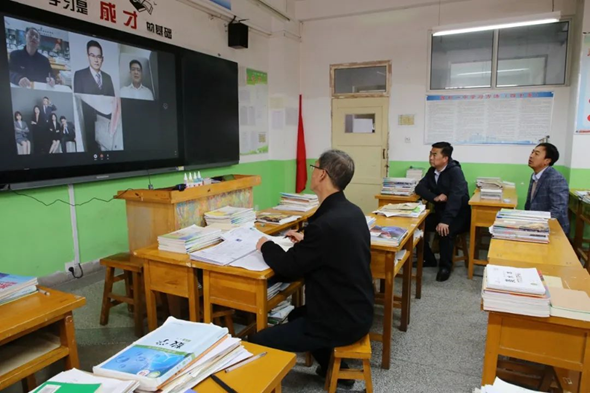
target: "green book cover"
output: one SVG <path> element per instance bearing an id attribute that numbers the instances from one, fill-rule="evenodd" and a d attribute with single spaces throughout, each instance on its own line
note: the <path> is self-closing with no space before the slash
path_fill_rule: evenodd
<path id="1" fill-rule="evenodd" d="M 100 388 L 101 384 L 85 384 L 65 383 L 59 382 L 47 381 L 37 388 L 33 393 L 94 393 Z"/>

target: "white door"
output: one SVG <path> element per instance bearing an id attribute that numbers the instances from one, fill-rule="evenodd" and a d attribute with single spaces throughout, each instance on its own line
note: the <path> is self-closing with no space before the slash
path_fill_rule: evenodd
<path id="1" fill-rule="evenodd" d="M 387 176 L 388 166 L 388 117 L 389 97 L 379 97 L 377 98 L 354 98 L 332 99 L 332 144 L 333 148 L 345 151 L 352 157 L 355 163 L 355 175 L 345 191 L 347 198 L 358 206 L 366 213 L 376 209 L 378 204 L 374 196 L 380 193 L 383 177 Z"/>

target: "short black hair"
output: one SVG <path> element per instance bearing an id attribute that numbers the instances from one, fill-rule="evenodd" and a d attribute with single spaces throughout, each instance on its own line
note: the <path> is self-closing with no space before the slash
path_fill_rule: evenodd
<path id="1" fill-rule="evenodd" d="M 37 32 L 38 35 L 40 35 L 40 33 L 38 29 L 34 27 L 27 27 L 25 30 L 25 35 L 28 34 L 29 31 L 33 31 Z"/>
<path id="2" fill-rule="evenodd" d="M 100 49 L 101 53 L 102 56 L 104 54 L 102 47 L 99 42 L 98 42 L 94 40 L 89 40 L 87 44 L 87 54 L 89 53 L 89 49 L 92 47 L 96 47 Z"/>
<path id="3" fill-rule="evenodd" d="M 44 100 L 45 99 L 49 100 L 50 99 L 46 96 L 45 95 L 42 99 Z"/>
<path id="4" fill-rule="evenodd" d="M 20 115 L 22 120 L 22 115 L 20 111 L 16 111 L 14 114 L 14 118 L 15 122 L 17 120 L 17 116 Z"/>
<path id="5" fill-rule="evenodd" d="M 55 117 L 56 121 L 57 120 L 57 116 L 56 113 L 51 113 L 50 117 L 51 121 L 55 115 Z"/>
<path id="6" fill-rule="evenodd" d="M 551 144 L 552 143 L 544 142 L 546 143 L 541 143 L 536 146 L 539 147 L 544 147 L 545 151 L 545 158 L 547 158 L 551 160 L 549 164 L 549 166 L 553 166 L 555 162 L 557 162 L 559 158 L 559 154 L 558 150 L 555 145 Z"/>
<path id="7" fill-rule="evenodd" d="M 68 119 L 64 116 L 62 116 L 58 119 L 61 121 L 62 120 L 66 120 Z"/>
<path id="8" fill-rule="evenodd" d="M 328 176 L 335 187 L 341 191 L 343 191 L 350 182 L 354 174 L 355 167 L 354 162 L 350 156 L 345 152 L 340 150 L 332 149 L 322 153 L 318 161 L 319 167 L 327 172 Z"/>
<path id="9" fill-rule="evenodd" d="M 131 60 L 129 64 L 129 66 L 130 70 L 133 64 L 137 64 L 140 68 L 141 70 L 143 69 L 142 65 L 138 60 L 134 59 L 135 60 Z"/>
<path id="10" fill-rule="evenodd" d="M 433 148 L 439 148 L 441 149 L 441 153 L 444 157 L 448 157 L 450 159 L 452 158 L 453 148 L 451 144 L 447 142 L 437 142 L 432 145 Z"/>

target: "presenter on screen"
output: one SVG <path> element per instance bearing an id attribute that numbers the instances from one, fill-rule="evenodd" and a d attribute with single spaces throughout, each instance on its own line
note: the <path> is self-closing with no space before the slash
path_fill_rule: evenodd
<path id="1" fill-rule="evenodd" d="M 143 75 L 143 71 L 142 66 L 140 61 L 133 59 L 129 64 L 130 75 L 132 83 L 128 86 L 122 87 L 120 93 L 121 98 L 125 98 L 147 100 L 153 101 L 154 99 L 152 92 L 149 88 L 145 87 L 142 83 Z"/>
<path id="2" fill-rule="evenodd" d="M 26 88 L 32 87 L 32 82 L 41 82 L 46 83 L 52 87 L 55 85 L 55 81 L 50 63 L 47 57 L 38 52 L 40 41 L 40 33 L 34 28 L 27 28 L 25 36 L 26 40 L 26 45 L 21 49 L 10 52 L 9 66 L 10 74 L 10 82 L 21 87 Z"/>
<path id="3" fill-rule="evenodd" d="M 104 57 L 102 47 L 97 41 L 92 40 L 87 43 L 87 52 L 89 67 L 75 72 L 74 79 L 74 93 L 110 96 L 115 96 L 112 80 L 109 74 L 101 70 L 104 61 Z"/>

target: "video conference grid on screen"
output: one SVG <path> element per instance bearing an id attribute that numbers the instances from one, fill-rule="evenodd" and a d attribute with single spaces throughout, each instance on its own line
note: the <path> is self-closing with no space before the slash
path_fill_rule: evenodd
<path id="1" fill-rule="evenodd" d="M 73 165 L 97 162 L 117 162 L 158 158 L 174 158 L 177 154 L 178 144 L 176 127 L 175 88 L 158 84 L 170 81 L 170 76 L 159 77 L 158 72 L 170 71 L 170 64 L 159 65 L 158 60 L 174 64 L 174 55 L 139 48 L 4 16 L 12 110 L 14 143 L 3 150 L 28 167 L 50 167 L 55 165 L 51 155 L 68 155 L 84 159 L 71 161 Z M 142 153 L 151 152 L 162 157 L 144 157 Z M 160 87 L 164 88 L 166 97 L 159 95 Z"/>

